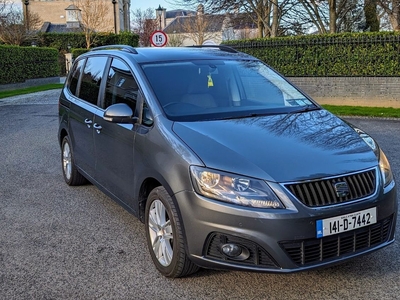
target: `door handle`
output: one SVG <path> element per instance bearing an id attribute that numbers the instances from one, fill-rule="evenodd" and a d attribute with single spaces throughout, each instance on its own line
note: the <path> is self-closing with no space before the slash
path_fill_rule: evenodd
<path id="1" fill-rule="evenodd" d="M 102 130 L 102 126 L 96 123 L 93 125 L 94 130 L 95 129 L 98 134 L 100 134 L 101 130 Z"/>
<path id="2" fill-rule="evenodd" d="M 84 120 L 85 125 L 86 123 L 87 128 L 91 128 L 92 120 L 87 118 L 87 119 Z"/>

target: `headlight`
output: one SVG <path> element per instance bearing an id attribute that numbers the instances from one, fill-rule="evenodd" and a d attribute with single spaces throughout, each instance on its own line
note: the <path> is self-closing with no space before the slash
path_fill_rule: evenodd
<path id="1" fill-rule="evenodd" d="M 354 129 L 364 141 L 373 151 L 378 158 L 379 152 L 379 148 L 377 144 L 373 138 L 366 133 L 360 129 L 358 128 L 354 128 Z"/>
<path id="2" fill-rule="evenodd" d="M 382 176 L 384 187 L 385 187 L 390 184 L 393 180 L 393 175 L 391 171 L 390 165 L 385 154 L 384 153 L 377 144 L 374 139 L 367 134 L 361 130 L 357 128 L 355 128 L 356 131 L 360 136 L 370 147 L 373 150 L 379 161 L 379 165 Z"/>
<path id="3" fill-rule="evenodd" d="M 379 151 L 379 165 L 381 172 L 384 185 L 384 187 L 385 187 L 391 183 L 393 179 L 393 175 L 391 170 L 390 165 L 386 156 L 382 150 L 380 148 Z"/>
<path id="4" fill-rule="evenodd" d="M 206 197 L 222 201 L 244 206 L 260 208 L 284 208 L 284 207 L 275 194 L 266 182 L 243 176 L 221 172 L 199 167 L 193 166 L 189 169 L 191 170 L 193 184 L 196 192 Z"/>

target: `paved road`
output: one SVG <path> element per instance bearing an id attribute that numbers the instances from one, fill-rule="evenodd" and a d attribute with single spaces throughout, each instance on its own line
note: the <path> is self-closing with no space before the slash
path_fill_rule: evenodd
<path id="1" fill-rule="evenodd" d="M 189 278 L 171 280 L 161 276 L 154 268 L 146 248 L 143 224 L 129 214 L 91 185 L 73 188 L 64 183 L 60 167 L 60 152 L 57 142 L 57 90 L 7 100 L 0 100 L 0 299 L 205 299 L 400 299 L 400 240 L 382 250 L 339 266 L 324 269 L 285 275 L 203 270 Z M 390 159 L 396 174 L 400 181 L 400 121 L 390 120 L 348 119 L 367 131 L 378 140 Z M 400 234 L 400 224 L 399 220 L 397 229 Z"/>

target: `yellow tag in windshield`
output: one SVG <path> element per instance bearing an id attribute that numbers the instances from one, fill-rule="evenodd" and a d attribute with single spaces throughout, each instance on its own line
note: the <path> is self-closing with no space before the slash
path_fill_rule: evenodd
<path id="1" fill-rule="evenodd" d="M 213 81 L 210 73 L 208 76 L 207 74 L 208 80 L 208 87 L 213 87 L 214 86 Z"/>

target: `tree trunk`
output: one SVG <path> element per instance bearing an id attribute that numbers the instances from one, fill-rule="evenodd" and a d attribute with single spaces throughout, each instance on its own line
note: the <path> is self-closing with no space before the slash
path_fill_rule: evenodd
<path id="1" fill-rule="evenodd" d="M 329 0 L 329 32 L 332 33 L 336 33 L 337 30 L 336 25 L 337 18 L 336 5 L 336 0 Z"/>
<path id="2" fill-rule="evenodd" d="M 260 38 L 264 37 L 264 24 L 262 20 L 260 18 L 257 23 L 258 31 L 258 38 Z"/>
<path id="3" fill-rule="evenodd" d="M 379 21 L 377 13 L 377 0 L 364 0 L 364 11 L 366 22 L 365 31 L 378 32 L 379 30 Z"/>
<path id="4" fill-rule="evenodd" d="M 392 14 L 388 17 L 390 17 L 390 22 L 394 31 L 400 31 L 400 0 L 392 0 Z"/>
<path id="5" fill-rule="evenodd" d="M 279 13 L 278 0 L 271 0 L 272 6 L 272 20 L 271 33 L 271 37 L 275 37 L 278 35 L 279 19 Z"/>

